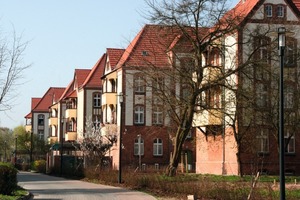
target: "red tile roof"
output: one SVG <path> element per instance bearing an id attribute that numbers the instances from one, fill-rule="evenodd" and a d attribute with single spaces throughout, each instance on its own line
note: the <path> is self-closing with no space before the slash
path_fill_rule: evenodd
<path id="1" fill-rule="evenodd" d="M 44 95 L 33 109 L 32 112 L 48 112 L 49 108 L 53 103 L 58 101 L 63 93 L 65 89 L 65 88 L 50 87 L 46 93 Z"/>
<path id="2" fill-rule="evenodd" d="M 118 65 L 117 64 L 125 51 L 125 49 L 108 48 L 107 48 L 107 51 L 106 52 L 109 59 L 110 65 L 113 71 L 113 69 L 116 69 L 114 68 Z"/>
<path id="3" fill-rule="evenodd" d="M 99 59 L 90 72 L 83 84 L 82 87 L 97 88 L 101 88 L 102 86 L 101 76 L 103 75 L 105 67 L 106 55 L 107 54 L 103 54 L 101 58 Z"/>
<path id="4" fill-rule="evenodd" d="M 36 106 L 38 103 L 42 98 L 32 98 L 31 101 L 31 110 L 36 107 Z"/>
<path id="5" fill-rule="evenodd" d="M 299 11 L 300 9 L 300 0 L 292 0 L 294 4 L 297 8 Z"/>
<path id="6" fill-rule="evenodd" d="M 77 88 L 81 88 L 84 82 L 88 76 L 91 71 L 90 69 L 75 69 L 74 78 L 74 84 L 75 88 L 73 89 Z"/>
<path id="7" fill-rule="evenodd" d="M 69 94 L 73 92 L 74 90 L 74 78 L 68 85 L 65 89 L 62 95 L 61 94 L 61 98 L 58 100 L 61 101 L 69 96 Z"/>
<path id="8" fill-rule="evenodd" d="M 144 66 L 149 66 L 149 62 L 150 63 L 158 67 L 167 66 L 169 65 L 168 55 L 166 54 L 168 49 L 176 37 L 181 34 L 179 30 L 171 26 L 155 25 L 145 25 L 141 31 L 137 35 L 129 45 L 126 49 L 119 62 L 117 66 L 119 67 L 124 66 L 135 66 L 139 67 Z"/>
<path id="9" fill-rule="evenodd" d="M 223 18 L 226 21 L 233 19 L 239 24 L 240 23 L 245 19 L 252 14 L 252 11 L 256 11 L 255 7 L 257 7 L 263 4 L 265 2 L 261 0 L 240 0 L 236 5 L 236 6 L 226 13 Z M 286 0 L 286 3 L 289 4 L 293 11 L 299 16 L 300 14 L 300 0 Z"/>
<path id="10" fill-rule="evenodd" d="M 172 50 L 185 52 L 192 50 L 191 45 L 192 45 L 189 41 L 185 39 L 184 34 L 190 34 L 190 37 L 195 37 L 192 35 L 196 34 L 195 28 L 184 29 L 185 33 L 183 33 L 181 29 L 175 26 L 157 25 L 145 25 L 143 28 L 132 41 L 126 49 L 119 62 L 116 67 L 124 67 L 128 66 L 133 67 L 140 67 L 152 65 L 158 67 L 163 67 L 170 66 L 170 62 L 169 57 L 167 53 Z M 207 28 L 199 28 L 197 33 L 202 34 L 207 34 Z M 180 46 L 180 49 L 175 47 Z"/>
<path id="11" fill-rule="evenodd" d="M 32 117 L 32 113 L 31 112 L 27 114 L 24 118 L 29 119 L 33 118 Z"/>

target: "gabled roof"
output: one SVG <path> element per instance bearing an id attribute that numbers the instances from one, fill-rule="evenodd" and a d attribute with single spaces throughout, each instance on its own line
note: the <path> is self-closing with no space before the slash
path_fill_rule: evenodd
<path id="1" fill-rule="evenodd" d="M 205 34 L 207 34 L 207 28 L 200 28 L 196 31 L 194 27 L 188 27 L 181 30 L 178 26 L 156 25 L 145 25 L 143 28 L 132 41 L 126 49 L 116 67 L 142 67 L 151 65 L 158 67 L 163 67 L 170 66 L 170 59 L 167 52 L 171 51 L 190 52 L 192 49 L 190 40 L 189 42 L 186 36 L 189 35 L 189 37 L 194 38 L 196 34 L 200 34 L 204 37 Z"/>
<path id="2" fill-rule="evenodd" d="M 75 69 L 74 78 L 74 89 L 77 88 L 81 88 L 84 82 L 88 76 L 91 71 L 91 69 Z"/>
<path id="3" fill-rule="evenodd" d="M 65 89 L 66 88 L 50 87 L 48 90 L 40 100 L 37 104 L 32 110 L 32 112 L 48 112 L 49 108 L 53 103 L 58 101 L 63 93 Z"/>
<path id="4" fill-rule="evenodd" d="M 251 16 L 256 10 L 256 8 L 257 8 L 264 3 L 264 0 L 240 0 L 236 5 L 235 7 L 234 7 L 226 13 L 222 19 L 222 20 L 226 21 L 235 20 L 235 23 L 239 24 L 243 22 L 243 21 Z M 300 0 L 284 0 L 299 17 L 300 14 Z"/>
<path id="5" fill-rule="evenodd" d="M 31 101 L 31 110 L 34 109 L 39 102 L 42 98 L 32 98 Z"/>
<path id="6" fill-rule="evenodd" d="M 149 62 L 150 63 L 158 67 L 166 67 L 169 63 L 168 56 L 166 56 L 167 51 L 171 44 L 178 35 L 181 33 L 172 26 L 158 25 L 145 25 L 141 31 L 137 35 L 129 45 L 126 49 L 116 67 L 136 66 L 137 67 L 145 66 L 149 66 Z"/>
<path id="7" fill-rule="evenodd" d="M 108 59 L 109 57 L 110 67 L 111 65 L 111 70 L 114 70 L 116 67 L 120 59 L 125 51 L 125 49 L 109 48 L 108 47 L 106 52 L 107 54 Z"/>
<path id="8" fill-rule="evenodd" d="M 32 113 L 31 112 L 36 106 L 42 98 L 31 98 L 31 108 L 30 113 L 29 113 L 23 118 L 29 119 L 27 118 L 32 118 Z"/>
<path id="9" fill-rule="evenodd" d="M 103 75 L 105 67 L 106 55 L 107 54 L 103 54 L 102 56 L 97 62 L 94 66 L 85 80 L 82 86 L 83 87 L 94 87 L 92 88 L 98 87 L 98 88 L 102 87 L 102 85 L 101 76 Z"/>
<path id="10" fill-rule="evenodd" d="M 69 93 L 70 94 L 74 89 L 72 88 L 74 88 L 73 84 L 74 86 L 74 80 L 72 80 L 65 89 L 59 100 L 60 101 L 61 101 L 67 97 Z"/>

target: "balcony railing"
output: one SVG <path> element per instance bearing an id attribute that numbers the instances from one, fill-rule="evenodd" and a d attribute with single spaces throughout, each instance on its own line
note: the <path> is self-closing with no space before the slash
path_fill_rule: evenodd
<path id="1" fill-rule="evenodd" d="M 49 124 L 50 126 L 54 125 L 58 125 L 58 118 L 56 117 L 50 117 L 49 120 Z"/>
<path id="2" fill-rule="evenodd" d="M 49 137 L 48 140 L 48 144 L 52 144 L 57 142 L 58 141 L 58 137 Z"/>
<path id="3" fill-rule="evenodd" d="M 26 132 L 31 132 L 32 130 L 32 125 L 31 124 L 27 124 L 26 126 L 25 124 L 25 128 Z"/>
<path id="4" fill-rule="evenodd" d="M 77 140 L 77 132 L 72 131 L 68 131 L 65 135 L 65 140 L 68 141 L 73 141 Z"/>
<path id="5" fill-rule="evenodd" d="M 113 105 L 117 104 L 117 93 L 106 93 L 102 94 L 102 105 L 104 105 L 113 104 Z"/>
<path id="6" fill-rule="evenodd" d="M 222 109 L 209 109 L 205 110 L 199 111 L 194 115 L 194 125 L 197 126 L 217 125 L 222 125 L 224 113 L 223 114 Z"/>
<path id="7" fill-rule="evenodd" d="M 71 118 L 75 118 L 76 120 L 77 114 L 77 109 L 67 109 L 65 112 L 65 117 L 71 119 Z"/>

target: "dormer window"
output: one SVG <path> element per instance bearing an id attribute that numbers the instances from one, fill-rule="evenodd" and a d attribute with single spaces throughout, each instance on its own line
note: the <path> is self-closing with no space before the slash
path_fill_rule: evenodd
<path id="1" fill-rule="evenodd" d="M 266 19 L 277 19 L 281 20 L 286 18 L 286 5 L 280 4 L 265 4 L 264 6 L 265 14 L 264 14 Z"/>
<path id="2" fill-rule="evenodd" d="M 285 8 L 281 5 L 278 5 L 276 10 L 277 14 L 278 19 L 279 18 L 283 18 L 284 16 L 284 12 L 285 14 L 284 9 Z"/>
<path id="3" fill-rule="evenodd" d="M 265 5 L 265 13 L 266 17 L 271 18 L 272 16 L 272 10 L 273 6 L 271 5 Z"/>

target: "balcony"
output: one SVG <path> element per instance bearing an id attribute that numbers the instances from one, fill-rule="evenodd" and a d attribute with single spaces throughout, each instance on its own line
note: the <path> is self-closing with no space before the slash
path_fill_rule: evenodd
<path id="1" fill-rule="evenodd" d="M 65 135 L 65 140 L 68 141 L 73 141 L 77 140 L 77 132 L 72 131 L 68 131 Z"/>
<path id="2" fill-rule="evenodd" d="M 55 125 L 56 127 L 58 124 L 58 118 L 56 117 L 50 117 L 49 120 L 49 125 L 51 126 Z"/>
<path id="3" fill-rule="evenodd" d="M 67 109 L 65 112 L 65 117 L 69 119 L 73 118 L 76 119 L 77 115 L 77 109 Z"/>
<path id="4" fill-rule="evenodd" d="M 30 124 L 26 124 L 25 127 L 26 132 L 31 132 L 32 130 L 32 125 Z"/>
<path id="5" fill-rule="evenodd" d="M 48 140 L 48 144 L 52 144 L 58 142 L 58 137 L 49 137 Z"/>
<path id="6" fill-rule="evenodd" d="M 195 112 L 194 118 L 194 122 L 193 120 L 194 126 L 199 126 L 216 125 L 222 125 L 223 117 L 224 115 L 220 109 L 206 109 L 208 110 L 203 110 L 196 113 Z"/>
<path id="7" fill-rule="evenodd" d="M 113 92 L 109 93 L 106 93 L 102 94 L 102 105 L 111 105 L 109 104 L 116 105 L 117 103 L 117 93 Z"/>

